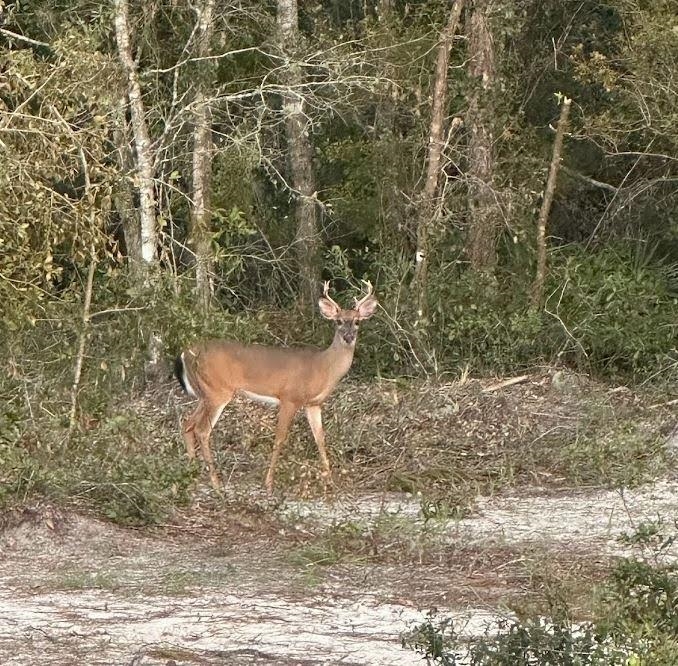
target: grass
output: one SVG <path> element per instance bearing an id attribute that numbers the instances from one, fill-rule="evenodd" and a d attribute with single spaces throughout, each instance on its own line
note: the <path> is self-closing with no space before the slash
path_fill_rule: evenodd
<path id="1" fill-rule="evenodd" d="M 185 505 L 190 500 L 190 492 L 198 470 L 184 460 L 176 437 L 158 441 L 154 422 L 146 422 L 136 415 L 114 416 L 97 423 L 87 430 L 79 431 L 66 448 L 59 439 L 65 432 L 57 423 L 45 428 L 26 428 L 17 444 L 0 443 L 0 506 L 7 506 L 37 496 L 62 504 L 93 508 L 102 516 L 124 525 L 142 525 L 162 522 L 171 514 L 173 507 Z"/>
<path id="2" fill-rule="evenodd" d="M 539 544 L 506 544 L 496 540 L 464 544 L 454 537 L 453 516 L 441 511 L 431 512 L 431 506 L 423 502 L 419 516 L 383 513 L 371 520 L 339 522 L 328 527 L 314 528 L 312 524 L 304 524 L 302 532 L 305 536 L 287 551 L 287 562 L 302 569 L 312 585 L 331 574 L 333 566 L 349 567 L 357 577 L 364 566 L 371 572 L 376 564 L 386 567 L 396 579 L 389 581 L 408 593 L 429 585 L 423 571 L 440 571 L 439 584 L 443 590 L 447 580 L 454 580 L 456 589 L 450 591 L 458 604 L 476 604 L 480 601 L 498 605 L 520 617 L 547 613 L 556 602 L 566 603 L 583 619 L 591 613 L 591 589 L 609 573 L 613 561 L 605 557 L 593 557 L 591 553 Z M 398 572 L 416 572 L 420 580 L 408 578 L 396 583 Z"/>
<path id="3" fill-rule="evenodd" d="M 66 568 L 54 574 L 50 586 L 54 589 L 69 591 L 79 591 L 96 589 L 114 591 L 124 586 L 119 576 L 109 571 L 83 571 L 70 568 Z"/>
<path id="4" fill-rule="evenodd" d="M 235 567 L 228 565 L 224 568 L 203 568 L 197 569 L 177 568 L 164 571 L 156 584 L 143 586 L 144 593 L 150 593 L 151 588 L 158 594 L 165 594 L 173 596 L 192 595 L 198 589 L 220 589 L 232 582 L 237 572 Z"/>
<path id="5" fill-rule="evenodd" d="M 236 568 L 230 565 L 223 567 L 216 566 L 195 568 L 181 567 L 164 567 L 149 578 L 147 575 L 141 580 L 133 570 L 118 572 L 106 570 L 91 571 L 68 567 L 55 572 L 48 584 L 50 588 L 67 591 L 102 590 L 121 592 L 133 597 L 135 594 L 180 596 L 193 595 L 198 589 L 220 589 L 232 582 L 237 572 Z"/>
<path id="6" fill-rule="evenodd" d="M 555 390 L 543 377 L 494 392 L 485 392 L 481 381 L 445 385 L 416 382 L 389 382 L 364 385 L 345 384 L 324 410 L 328 443 L 332 454 L 337 493 L 396 491 L 422 495 L 422 501 L 451 518 L 469 515 L 476 497 L 530 485 L 553 488 L 634 486 L 668 473 L 673 464 L 660 431 L 669 409 L 649 411 L 645 406 L 650 399 L 578 379 L 576 391 Z M 88 509 L 126 526 L 164 523 L 175 509 L 187 506 L 197 482 L 205 480 L 199 465 L 188 465 L 179 433 L 180 410 L 171 396 L 174 386 L 168 383 L 154 394 L 105 400 L 97 394 L 82 403 L 79 425 L 67 448 L 63 449 L 64 423 L 50 411 L 33 405 L 28 419 L 14 400 L 0 407 L 0 421 L 8 426 L 0 438 L 0 506 L 21 503 L 34 496 Z M 213 433 L 213 447 L 221 472 L 237 487 L 260 486 L 270 453 L 275 415 L 269 410 L 235 401 Z M 323 492 L 315 448 L 304 420 L 300 415 L 278 467 L 277 488 L 286 494 L 310 496 Z M 330 547 L 310 558 L 330 561 L 337 558 Z"/>

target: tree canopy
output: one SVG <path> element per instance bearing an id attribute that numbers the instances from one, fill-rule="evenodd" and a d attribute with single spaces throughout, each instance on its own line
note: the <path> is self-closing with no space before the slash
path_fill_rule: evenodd
<path id="1" fill-rule="evenodd" d="M 168 353 L 187 338 L 209 331 L 260 339 L 310 340 L 311 309 L 322 280 L 330 279 L 339 291 L 370 278 L 386 311 L 365 345 L 366 368 L 389 374 L 472 371 L 496 372 L 556 359 L 602 373 L 663 376 L 676 371 L 676 299 L 678 295 L 678 96 L 676 90 L 678 31 L 675 1 L 508 0 L 263 2 L 162 0 L 155 2 L 28 1 L 0 3 L 0 295 L 6 303 L 2 338 L 11 364 L 27 363 L 35 341 L 61 341 L 64 385 L 79 340 L 87 270 L 94 265 L 92 332 L 98 347 L 85 364 L 86 382 L 111 375 L 110 355 L 120 352 L 119 369 L 141 362 L 150 333 L 158 330 Z M 530 295 L 537 264 L 537 220 L 546 184 L 562 98 L 573 100 L 544 237 L 549 252 L 542 307 L 534 307 Z"/>

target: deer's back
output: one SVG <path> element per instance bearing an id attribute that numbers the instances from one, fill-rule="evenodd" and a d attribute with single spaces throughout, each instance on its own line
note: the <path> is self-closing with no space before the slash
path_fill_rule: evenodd
<path id="1" fill-rule="evenodd" d="M 288 348 L 259 345 L 244 345 L 234 341 L 214 340 L 187 350 L 186 357 L 192 358 L 191 365 L 202 388 L 214 393 L 229 393 L 240 391 L 263 398 L 284 399 L 302 405 L 313 403 L 317 399 L 326 397 L 340 377 L 333 381 L 331 364 L 326 351 L 315 348 Z"/>

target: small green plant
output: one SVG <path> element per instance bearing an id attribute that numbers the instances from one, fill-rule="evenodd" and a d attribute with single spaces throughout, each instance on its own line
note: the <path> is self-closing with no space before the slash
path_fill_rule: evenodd
<path id="1" fill-rule="evenodd" d="M 120 586 L 120 582 L 115 575 L 107 571 L 98 571 L 94 572 L 80 571 L 70 569 L 57 573 L 52 582 L 53 588 L 72 591 L 95 589 L 104 590 L 117 590 Z"/>
<path id="2" fill-rule="evenodd" d="M 461 640 L 454 627 L 454 621 L 450 618 L 440 618 L 435 611 L 430 611 L 425 621 L 406 633 L 401 639 L 402 645 L 415 651 L 421 655 L 428 665 L 453 666 L 463 663 L 465 651 L 461 649 Z"/>
<path id="3" fill-rule="evenodd" d="M 313 541 L 294 550 L 290 557 L 292 563 L 308 567 L 319 566 L 330 566 L 347 557 L 355 558 L 364 555 L 365 543 L 364 532 L 360 525 L 353 522 L 348 521 L 338 523 L 329 527 Z"/>
<path id="4" fill-rule="evenodd" d="M 455 630 L 451 620 L 430 614 L 425 622 L 403 636 L 403 644 L 421 654 L 428 664 L 446 666 L 463 663 L 473 666 L 674 666 L 678 661 L 678 569 L 675 565 L 651 565 L 644 561 L 629 558 L 621 560 L 593 597 L 593 621 L 576 622 L 562 600 L 554 603 L 548 616 L 499 621 L 497 629 L 487 629 L 482 636 L 463 641 Z M 626 543 L 652 546 L 657 554 L 672 545 L 676 535 L 668 535 L 655 523 L 640 526 L 634 534 L 624 538 Z"/>
<path id="5" fill-rule="evenodd" d="M 144 593 L 149 594 L 155 592 L 160 594 L 183 595 L 192 593 L 196 588 L 220 588 L 232 582 L 236 569 L 230 565 L 225 568 L 218 568 L 184 569 L 180 568 L 164 571 L 157 585 L 144 585 Z"/>
<path id="6" fill-rule="evenodd" d="M 659 555 L 671 547 L 675 542 L 678 536 L 675 532 L 667 532 L 667 526 L 665 520 L 658 516 L 657 520 L 644 522 L 637 525 L 633 533 L 629 534 L 624 534 L 619 537 L 619 541 L 624 544 L 632 546 L 640 546 L 650 550 L 655 557 Z M 674 521 L 673 529 L 678 527 L 678 521 Z"/>

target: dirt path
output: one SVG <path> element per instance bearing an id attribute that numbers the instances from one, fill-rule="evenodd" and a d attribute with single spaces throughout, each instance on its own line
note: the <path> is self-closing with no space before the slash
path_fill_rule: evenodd
<path id="1" fill-rule="evenodd" d="M 93 519 L 42 507 L 21 514 L 0 538 L 0 664 L 295 664 L 404 665 L 421 663 L 418 655 L 400 646 L 400 634 L 423 619 L 430 605 L 454 617 L 467 634 L 478 634 L 506 613 L 506 599 L 520 593 L 521 578 L 508 575 L 527 549 L 538 547 L 545 554 L 566 551 L 583 562 L 628 551 L 617 538 L 645 521 L 672 520 L 678 508 L 678 482 L 663 481 L 632 490 L 542 494 L 536 490 L 517 496 L 480 498 L 472 515 L 461 520 L 439 517 L 423 521 L 420 503 L 406 495 L 367 496 L 333 502 L 288 502 L 276 509 L 276 523 L 258 532 L 254 521 L 248 529 L 204 532 L 192 527 L 156 533 L 124 529 Z M 340 558 L 321 567 L 307 555 L 309 546 L 328 548 L 326 540 L 309 539 L 349 525 L 357 541 L 373 539 L 376 532 L 381 534 L 379 559 Z M 396 541 L 384 537 L 386 526 L 399 538 L 400 558 L 388 555 Z M 410 550 L 403 556 L 403 534 Z"/>

